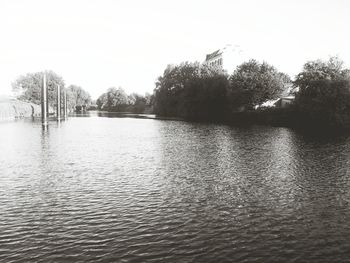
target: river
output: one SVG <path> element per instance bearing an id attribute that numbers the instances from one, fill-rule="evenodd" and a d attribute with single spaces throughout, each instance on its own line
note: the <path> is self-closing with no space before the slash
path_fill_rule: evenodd
<path id="1" fill-rule="evenodd" d="M 224 125 L 192 123 L 180 121 L 132 118 L 110 118 L 86 115 L 85 117 L 72 117 L 60 123 L 52 121 L 45 131 L 39 121 L 22 120 L 0 124 L 0 262 L 288 262 L 332 262 L 345 261 L 350 258 L 350 136 L 331 136 L 317 137 L 313 134 L 305 134 L 286 128 L 256 126 L 248 127 L 232 127 Z"/>

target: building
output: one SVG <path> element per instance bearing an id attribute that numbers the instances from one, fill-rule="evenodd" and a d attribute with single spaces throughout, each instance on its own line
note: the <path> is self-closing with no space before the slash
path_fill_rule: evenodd
<path id="1" fill-rule="evenodd" d="M 290 107 L 293 103 L 295 99 L 295 95 L 299 92 L 299 87 L 295 87 L 291 84 L 289 84 L 287 89 L 285 93 L 283 94 L 282 95 L 275 104 L 275 107 L 286 108 Z"/>
<path id="2" fill-rule="evenodd" d="M 290 96 L 281 97 L 276 104 L 277 107 L 283 108 L 287 108 L 291 106 L 295 99 L 295 96 L 294 95 L 290 95 Z"/>
<path id="3" fill-rule="evenodd" d="M 209 54 L 207 54 L 204 63 L 205 64 L 212 66 L 216 66 L 221 68 L 229 73 L 232 73 L 238 65 L 248 60 L 244 58 L 244 54 L 241 48 L 237 45 L 231 46 L 233 45 L 227 45 L 223 48 L 217 50 Z"/>
<path id="4" fill-rule="evenodd" d="M 292 83 L 286 84 L 285 89 L 285 90 L 281 95 L 279 98 L 266 101 L 260 105 L 258 105 L 254 106 L 255 109 L 262 108 L 274 108 L 272 107 L 281 108 L 286 108 L 290 107 L 293 103 L 295 99 L 295 95 L 299 92 L 299 88 L 298 87 L 294 87 Z"/>
<path id="5" fill-rule="evenodd" d="M 220 68 L 223 64 L 223 51 L 222 51 L 219 49 L 212 53 L 206 55 L 205 63 L 211 66 L 220 66 Z"/>

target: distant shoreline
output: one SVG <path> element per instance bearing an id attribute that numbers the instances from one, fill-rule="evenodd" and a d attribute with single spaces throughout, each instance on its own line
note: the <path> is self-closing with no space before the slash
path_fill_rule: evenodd
<path id="1" fill-rule="evenodd" d="M 191 122 L 197 123 L 220 124 L 237 127 L 258 125 L 259 126 L 282 127 L 307 131 L 313 131 L 317 133 L 330 132 L 349 132 L 350 128 L 346 126 L 336 125 L 315 119 L 314 119 L 304 112 L 299 111 L 292 108 L 269 108 L 271 109 L 244 111 L 242 112 L 236 112 L 223 116 L 219 119 L 214 120 L 206 119 L 195 119 L 170 116 L 163 116 L 154 114 L 150 114 L 126 112 L 91 111 L 97 116 L 104 117 L 137 118 L 148 119 L 167 120 Z"/>
<path id="2" fill-rule="evenodd" d="M 70 117 L 94 117 L 92 116 L 111 118 L 131 118 L 157 120 L 181 121 L 197 123 L 220 124 L 236 127 L 259 125 L 259 126 L 282 127 L 307 131 L 313 131 L 317 133 L 332 132 L 349 132 L 350 128 L 346 126 L 337 126 L 311 119 L 307 114 L 292 109 L 271 108 L 271 109 L 246 111 L 242 112 L 235 112 L 216 120 L 194 119 L 188 119 L 180 117 L 168 116 L 163 116 L 154 114 L 142 113 L 126 112 L 104 111 L 94 110 L 83 113 L 76 113 L 70 114 Z M 5 121 L 10 121 L 22 118 L 35 117 L 40 119 L 40 106 L 32 103 L 20 101 L 14 99 L 10 100 L 0 100 L 0 122 Z"/>

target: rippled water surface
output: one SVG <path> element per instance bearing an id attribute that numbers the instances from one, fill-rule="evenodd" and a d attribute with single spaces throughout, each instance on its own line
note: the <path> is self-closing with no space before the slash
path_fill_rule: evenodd
<path id="1" fill-rule="evenodd" d="M 312 134 L 304 135 L 285 128 L 263 127 L 238 128 L 221 125 L 188 123 L 179 121 L 125 118 L 86 117 L 82 118 L 73 117 L 60 124 L 51 122 L 47 131 L 42 130 L 40 122 L 23 121 L 0 123 L 0 262 L 255 262 L 334 262 L 350 260 L 350 139 L 346 136 L 315 138 Z"/>

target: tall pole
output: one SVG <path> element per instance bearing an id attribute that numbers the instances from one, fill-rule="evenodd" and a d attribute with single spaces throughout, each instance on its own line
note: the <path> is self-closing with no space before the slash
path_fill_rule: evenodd
<path id="1" fill-rule="evenodd" d="M 43 125 L 47 125 L 47 94 L 46 77 L 46 73 L 44 73 L 43 78 L 43 80 L 41 92 L 41 111 L 42 123 Z"/>
<path id="2" fill-rule="evenodd" d="M 67 105 L 67 93 L 65 88 L 64 91 L 64 116 L 66 120 L 68 118 Z"/>
<path id="3" fill-rule="evenodd" d="M 50 111 L 49 106 L 49 87 L 47 83 L 48 83 L 48 82 L 47 78 L 48 80 L 46 73 L 45 76 L 45 80 L 46 78 L 45 84 L 46 82 L 45 86 L 46 84 L 46 111 L 47 121 L 49 118 Z"/>
<path id="4" fill-rule="evenodd" d="M 60 92 L 61 94 L 60 89 L 60 85 L 57 85 L 57 120 L 60 121 L 61 117 L 61 103 L 60 94 L 61 96 Z"/>

